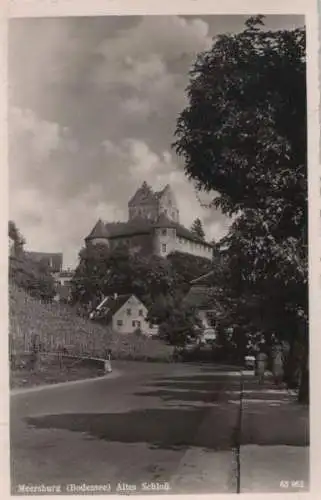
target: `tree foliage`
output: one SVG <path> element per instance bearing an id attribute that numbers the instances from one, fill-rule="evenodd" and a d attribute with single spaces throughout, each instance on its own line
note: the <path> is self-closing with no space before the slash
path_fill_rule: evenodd
<path id="1" fill-rule="evenodd" d="M 8 224 L 8 236 L 14 243 L 14 254 L 9 256 L 9 279 L 17 285 L 18 287 L 23 289 L 31 295 L 44 301 L 51 300 L 55 295 L 55 283 L 49 269 L 44 263 L 35 261 L 26 255 L 23 249 L 25 243 L 25 239 L 20 232 L 15 223 L 16 222 L 10 220 Z"/>
<path id="2" fill-rule="evenodd" d="M 174 286 L 174 274 L 171 269 L 169 262 L 160 257 L 154 256 L 146 257 L 140 254 L 132 254 L 125 249 L 117 250 L 111 250 L 103 245 L 96 245 L 92 247 L 84 248 L 80 253 L 80 260 L 73 279 L 73 291 L 72 293 L 74 301 L 85 303 L 101 300 L 102 297 L 117 292 L 118 294 L 127 293 L 132 293 L 138 296 L 148 306 L 152 304 L 159 295 L 166 295 L 172 293 Z"/>
<path id="3" fill-rule="evenodd" d="M 306 131 L 306 88 L 305 29 L 273 31 L 264 30 L 262 17 L 248 19 L 244 31 L 235 35 L 219 35 L 211 50 L 200 54 L 191 72 L 191 79 L 187 91 L 189 103 L 179 116 L 176 131 L 177 140 L 174 145 L 178 154 L 184 157 L 186 175 L 197 181 L 200 188 L 219 192 L 213 203 L 227 214 L 235 214 L 244 209 L 268 209 L 272 200 L 283 198 L 293 210 L 286 206 L 284 216 L 303 217 L 306 211 L 306 168 L 307 164 Z M 293 213 L 294 204 L 302 209 Z"/>
<path id="4" fill-rule="evenodd" d="M 288 335 L 294 341 L 308 320 L 307 287 L 308 275 L 307 226 L 307 137 L 305 28 L 271 31 L 265 29 L 263 15 L 247 20 L 244 30 L 237 34 L 225 34 L 217 37 L 211 49 L 199 55 L 190 74 L 190 82 L 187 90 L 188 104 L 177 120 L 175 150 L 185 159 L 185 174 L 197 183 L 199 189 L 217 192 L 212 205 L 234 218 L 228 234 L 220 244 L 230 254 L 229 269 L 223 288 L 226 296 L 230 298 L 232 315 L 238 325 L 262 325 L 268 332 L 276 331 L 278 336 Z M 307 343 L 307 337 L 301 336 L 301 342 Z"/>
<path id="5" fill-rule="evenodd" d="M 205 240 L 205 233 L 203 227 L 203 225 L 200 219 L 201 218 L 196 218 L 193 223 L 191 227 L 191 231 L 198 237 L 203 240 Z"/>
<path id="6" fill-rule="evenodd" d="M 160 324 L 159 330 L 159 334 L 162 339 L 173 345 L 180 346 L 184 346 L 189 339 L 195 338 L 197 333 L 196 326 L 201 326 L 195 310 L 191 308 L 185 308 L 182 304 L 175 301 L 172 308 L 168 311 L 166 319 Z"/>
<path id="7" fill-rule="evenodd" d="M 133 293 L 143 301 L 147 307 L 150 321 L 159 324 L 168 321 L 169 315 L 182 300 L 190 285 L 190 281 L 209 271 L 211 267 L 211 261 L 191 255 L 175 252 L 164 258 L 153 255 L 145 256 L 139 253 L 134 254 L 125 249 L 117 250 L 110 250 L 105 244 L 85 247 L 79 253 L 79 264 L 75 272 L 72 282 L 72 293 L 73 301 L 94 307 L 107 295 L 129 293 Z"/>
<path id="8" fill-rule="evenodd" d="M 22 235 L 17 227 L 15 222 L 9 219 L 8 224 L 8 234 L 9 238 L 13 241 L 14 249 L 14 253 L 16 254 L 21 253 L 26 242 L 25 238 Z"/>
<path id="9" fill-rule="evenodd" d="M 36 262 L 24 254 L 17 256 L 11 256 L 9 259 L 9 279 L 32 296 L 41 300 L 46 301 L 52 300 L 56 293 L 55 282 L 47 266 L 44 266 L 42 263 Z"/>
<path id="10" fill-rule="evenodd" d="M 181 252 L 171 252 L 167 257 L 167 259 L 170 263 L 172 268 L 175 275 L 176 286 L 179 291 L 183 292 L 187 292 L 190 286 L 190 282 L 195 279 L 207 273 L 212 270 L 212 262 L 208 259 L 192 255 L 187 253 Z"/>

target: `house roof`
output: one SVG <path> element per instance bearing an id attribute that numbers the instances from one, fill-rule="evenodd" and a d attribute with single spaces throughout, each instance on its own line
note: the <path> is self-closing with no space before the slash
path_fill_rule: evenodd
<path id="1" fill-rule="evenodd" d="M 225 311 L 215 295 L 216 290 L 217 290 L 214 286 L 210 287 L 203 286 L 199 286 L 193 285 L 183 300 L 183 304 L 184 304 L 190 307 L 194 307 L 200 310 L 215 310 L 217 315 L 224 315 Z"/>
<path id="2" fill-rule="evenodd" d="M 104 319 L 107 319 L 107 321 L 110 321 L 116 312 L 134 295 L 132 294 L 124 294 L 122 295 L 117 295 L 117 297 L 111 296 L 106 296 L 101 302 L 95 309 L 95 311 L 100 311 L 104 313 Z"/>
<path id="3" fill-rule="evenodd" d="M 213 270 L 195 279 L 190 282 L 191 285 L 195 285 L 201 287 L 205 286 L 205 287 L 209 286 L 213 286 L 213 281 L 212 279 L 214 275 L 214 271 Z"/>

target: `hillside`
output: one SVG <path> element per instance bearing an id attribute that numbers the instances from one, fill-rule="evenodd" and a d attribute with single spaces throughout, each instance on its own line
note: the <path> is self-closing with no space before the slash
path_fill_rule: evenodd
<path id="1" fill-rule="evenodd" d="M 103 356 L 105 349 L 111 348 L 114 359 L 162 359 L 169 358 L 173 349 L 158 340 L 135 335 L 120 335 L 113 332 L 110 328 L 100 325 L 78 316 L 71 307 L 53 303 L 43 303 L 29 295 L 23 290 L 11 282 L 9 286 L 9 324 L 10 346 L 17 352 L 29 351 L 33 335 L 38 335 L 41 343 L 46 351 L 56 350 L 59 345 L 65 346 L 69 353 L 96 356 Z"/>

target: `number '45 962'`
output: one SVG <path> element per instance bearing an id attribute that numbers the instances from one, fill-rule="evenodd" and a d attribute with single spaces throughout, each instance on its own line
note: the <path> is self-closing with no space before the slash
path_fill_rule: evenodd
<path id="1" fill-rule="evenodd" d="M 286 480 L 282 480 L 280 483 L 280 487 L 283 488 L 304 488 L 304 481 L 300 480 L 292 480 L 290 481 Z"/>

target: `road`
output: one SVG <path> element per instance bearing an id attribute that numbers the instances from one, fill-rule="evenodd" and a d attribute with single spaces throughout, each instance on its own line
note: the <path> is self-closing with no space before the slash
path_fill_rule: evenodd
<path id="1" fill-rule="evenodd" d="M 75 487 L 93 485 L 111 489 L 112 493 L 121 492 L 154 493 L 212 493 L 235 492 L 237 488 L 235 446 L 239 439 L 244 449 L 242 468 L 249 477 L 253 468 L 253 445 L 260 445 L 260 450 L 278 446 L 304 450 L 304 456 L 296 466 L 307 484 L 307 448 L 308 443 L 306 415 L 293 408 L 289 411 L 290 400 L 273 389 L 259 390 L 251 377 L 245 381 L 243 399 L 244 412 L 241 435 L 237 433 L 240 404 L 240 376 L 238 372 L 206 365 L 175 364 L 119 363 L 120 376 L 110 379 L 104 378 L 32 392 L 11 395 L 11 460 L 12 494 L 23 493 L 20 485 L 55 485 L 60 493 L 77 493 Z M 273 479 L 275 488 L 284 475 L 281 468 L 278 479 Z M 250 489 L 245 479 L 244 488 Z M 278 424 L 270 426 L 273 419 Z"/>

